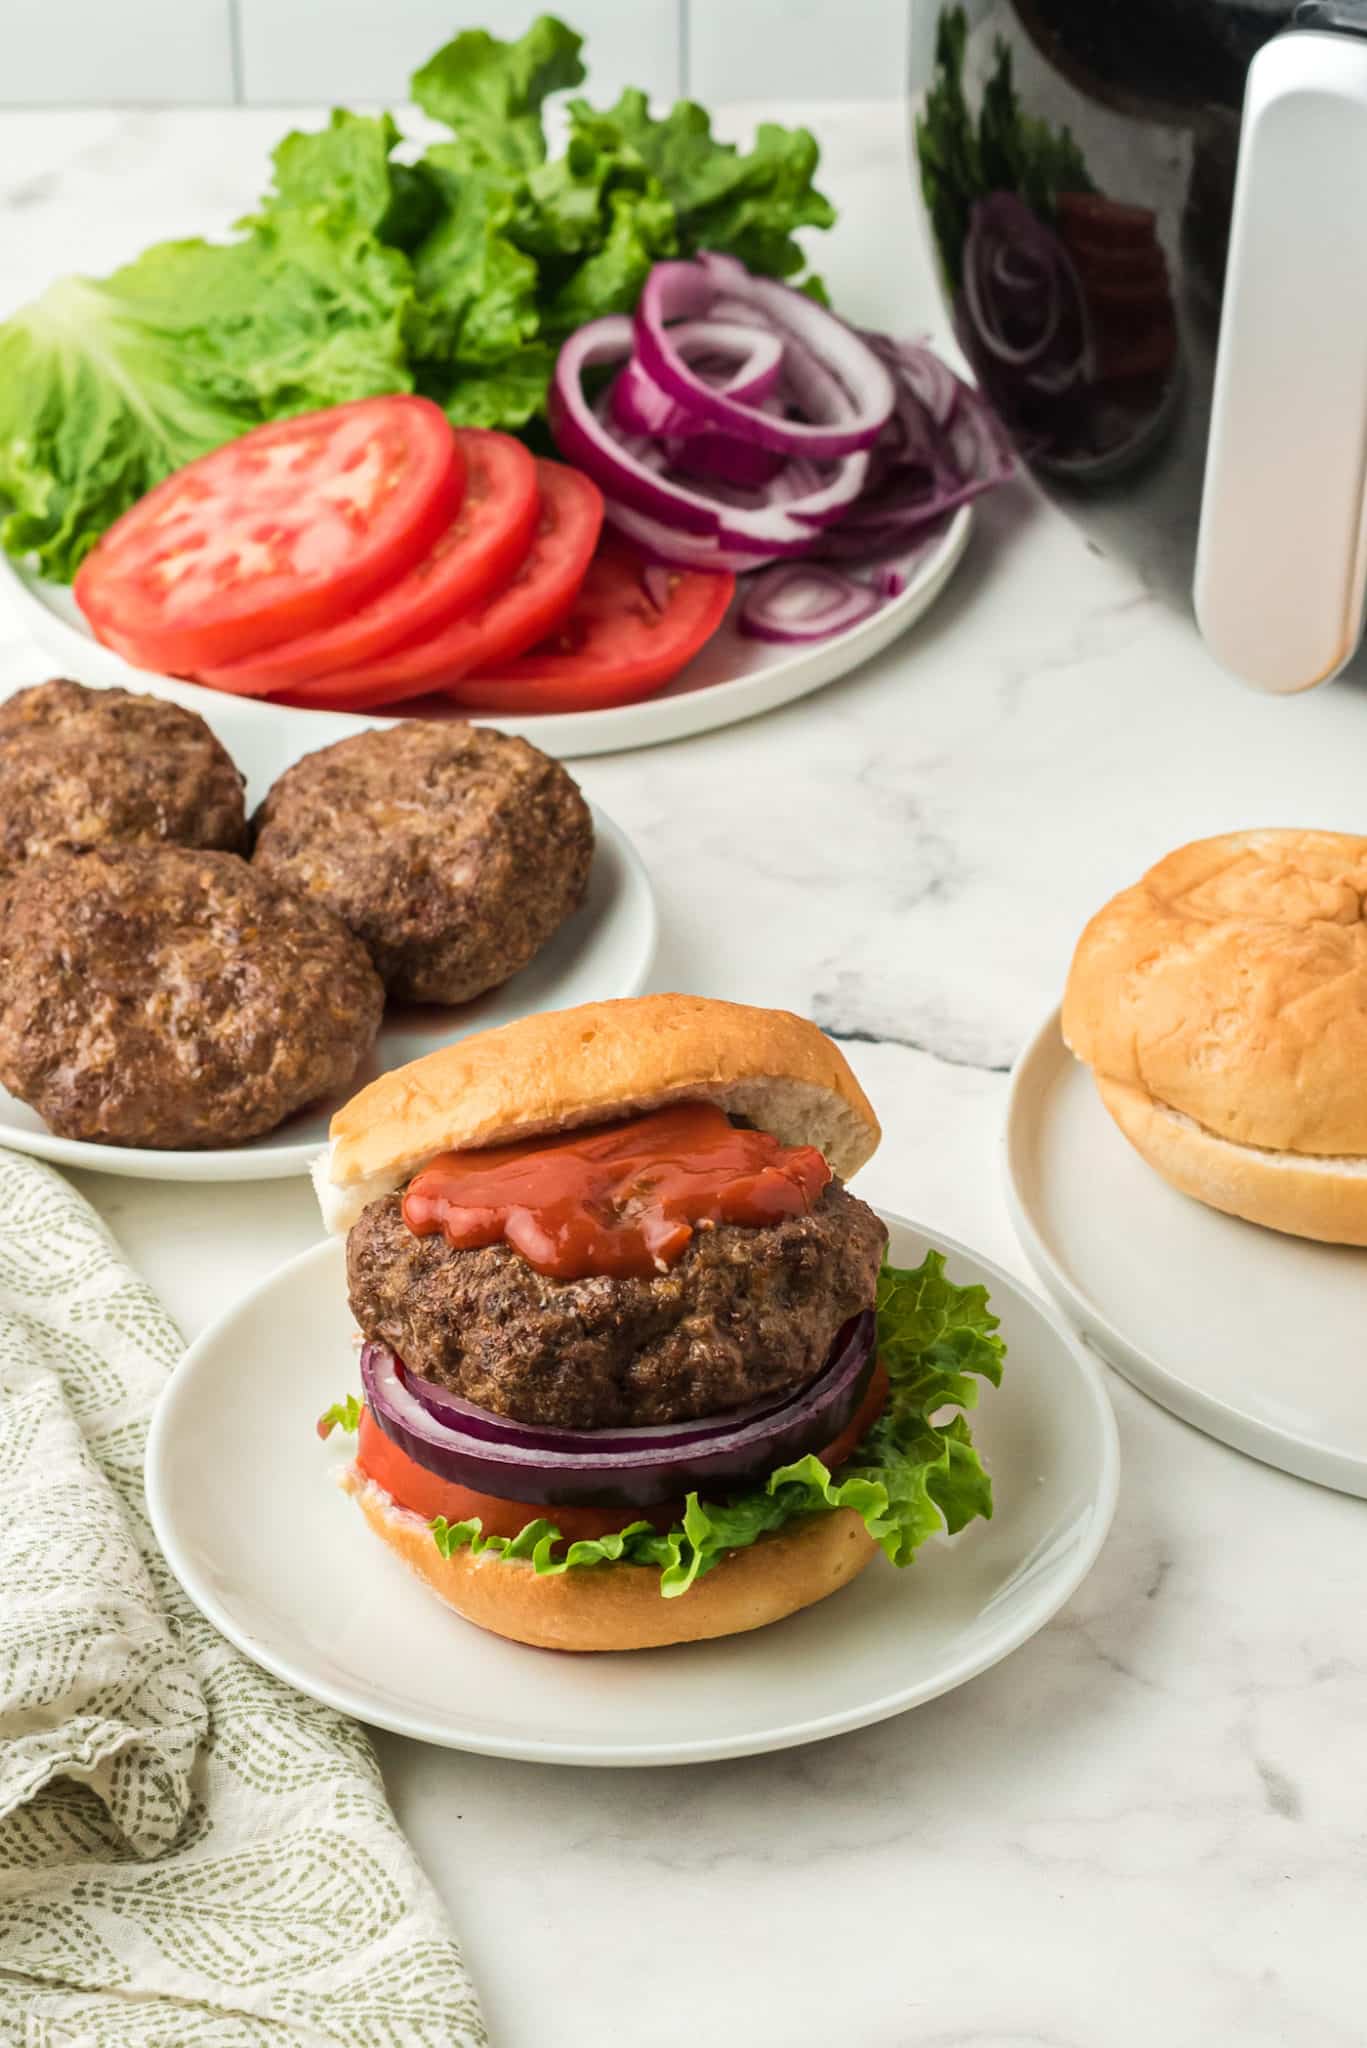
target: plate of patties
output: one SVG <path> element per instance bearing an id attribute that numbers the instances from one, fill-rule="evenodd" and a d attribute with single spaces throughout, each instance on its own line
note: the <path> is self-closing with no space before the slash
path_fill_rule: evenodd
<path id="1" fill-rule="evenodd" d="M 446 1746 L 543 1761 L 605 1765 L 679 1763 L 786 1747 L 875 1721 L 943 1693 L 1004 1657 L 1045 1623 L 1089 1570 L 1109 1526 L 1116 1490 L 1116 1438 L 1098 1367 L 1044 1305 L 969 1248 L 865 1204 L 847 1184 L 878 1145 L 877 1118 L 837 1046 L 793 1014 L 673 994 L 577 1006 L 465 1040 L 369 1085 L 337 1114 L 314 1174 L 329 1238 L 260 1286 L 192 1345 L 156 1411 L 145 1466 L 150 1515 L 169 1564 L 204 1615 L 251 1657 L 306 1693 L 377 1725 Z"/>
<path id="2" fill-rule="evenodd" d="M 1367 838 L 1323 831 L 1270 829 L 1223 834 L 1176 849 L 1096 913 L 1077 945 L 1062 1005 L 1037 1032 L 1013 1073 L 1004 1154 L 1008 1199 L 1022 1245 L 1050 1294 L 1111 1364 L 1178 1416 L 1244 1452 L 1312 1481 L 1367 1496 L 1367 1379 L 1360 1366 L 1367 1279 Z"/>
<path id="3" fill-rule="evenodd" d="M 588 805 L 567 770 L 522 740 L 457 721 L 366 729 L 302 759 L 227 700 L 206 719 L 164 699 L 54 679 L 0 702 L 0 1143 L 63 1163 L 145 1177 L 222 1181 L 305 1173 L 336 1107 L 359 1085 L 436 1047 L 543 1007 L 643 988 L 655 953 L 655 908 L 643 866 L 618 828 Z"/>

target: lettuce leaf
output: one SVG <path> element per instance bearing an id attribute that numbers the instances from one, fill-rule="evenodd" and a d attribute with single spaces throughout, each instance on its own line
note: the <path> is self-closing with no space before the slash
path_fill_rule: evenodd
<path id="1" fill-rule="evenodd" d="M 324 130 L 287 134 L 273 153 L 271 187 L 228 244 L 188 241 L 158 244 L 108 279 L 65 278 L 0 327 L 0 546 L 66 581 L 109 523 L 167 473 L 263 421 L 373 393 L 416 389 L 440 403 L 454 422 L 539 433 L 557 344 L 583 321 L 633 307 L 653 261 L 706 246 L 732 252 L 759 270 L 788 275 L 803 263 L 795 230 L 831 224 L 833 211 L 812 185 L 818 151 L 809 133 L 764 126 L 748 154 L 713 139 L 705 112 L 687 101 L 655 121 L 642 93 L 628 91 L 607 111 L 572 101 L 564 153 L 549 158 L 541 116 L 547 95 L 583 82 L 579 36 L 548 15 L 512 42 L 475 30 L 454 37 L 413 78 L 413 98 L 452 134 L 410 163 L 392 117 L 335 110 Z"/>
<path id="2" fill-rule="evenodd" d="M 960 1288 L 946 1277 L 944 1256 L 932 1250 L 918 1269 L 883 1268 L 877 1297 L 879 1349 L 891 1380 L 888 1404 L 846 1464 L 833 1473 L 813 1454 L 773 1471 L 764 1485 L 724 1503 L 706 1503 L 690 1493 L 681 1522 L 664 1533 L 642 1520 L 604 1537 L 566 1542 L 550 1518 L 532 1520 L 513 1538 L 485 1537 L 478 1517 L 454 1524 L 439 1516 L 431 1525 L 433 1539 L 445 1558 L 462 1549 L 529 1563 L 540 1576 L 623 1561 L 659 1569 L 662 1596 L 678 1597 L 731 1553 L 803 1516 L 853 1508 L 893 1564 L 905 1567 L 928 1537 L 942 1530 L 952 1534 L 992 1511 L 992 1489 L 962 1411 L 942 1420 L 944 1409 L 970 1410 L 976 1405 L 979 1378 L 998 1386 L 1005 1349 L 983 1287 Z"/>

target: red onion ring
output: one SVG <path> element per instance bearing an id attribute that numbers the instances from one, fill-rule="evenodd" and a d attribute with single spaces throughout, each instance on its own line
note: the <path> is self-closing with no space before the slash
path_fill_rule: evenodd
<path id="1" fill-rule="evenodd" d="M 439 1396 L 450 1413 L 453 1399 L 425 1382 L 415 1382 L 387 1346 L 368 1341 L 361 1354 L 361 1377 L 365 1400 L 379 1428 L 415 1462 L 452 1483 L 491 1495 L 547 1507 L 575 1505 L 649 1507 L 699 1489 L 715 1495 L 736 1489 L 837 1438 L 857 1411 L 875 1367 L 876 1321 L 871 1309 L 849 1321 L 838 1334 L 825 1367 L 807 1387 L 777 1403 L 675 1425 L 606 1432 L 536 1429 L 461 1403 L 452 1421 L 437 1417 L 428 1405 Z"/>
<path id="2" fill-rule="evenodd" d="M 663 262 L 652 268 L 635 312 L 636 356 L 654 384 L 693 415 L 737 436 L 780 453 L 831 460 L 871 447 L 891 416 L 895 395 L 890 374 L 863 337 L 814 301 L 775 280 L 754 276 L 736 259 L 707 252 L 694 262 Z M 723 293 L 728 304 L 752 305 L 784 342 L 796 343 L 801 352 L 788 367 L 802 403 L 817 416 L 809 420 L 781 419 L 765 413 L 706 383 L 690 366 L 674 341 L 669 323 L 709 316 Z"/>
<path id="3" fill-rule="evenodd" d="M 737 614 L 738 629 L 743 635 L 770 643 L 801 644 L 824 638 L 857 625 L 880 609 L 885 599 L 875 589 L 820 564 L 804 562 L 773 565 L 753 579 Z"/>

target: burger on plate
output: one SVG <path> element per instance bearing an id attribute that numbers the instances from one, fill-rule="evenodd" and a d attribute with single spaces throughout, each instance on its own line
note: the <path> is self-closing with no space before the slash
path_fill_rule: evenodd
<path id="1" fill-rule="evenodd" d="M 460 1614 L 488 1629 L 530 1644 L 576 1650 L 625 1650 L 726 1635 L 775 1621 L 842 1588 L 882 1550 L 905 1565 L 927 1535 L 991 1513 L 991 1491 L 961 1412 L 976 1398 L 975 1374 L 997 1381 L 1002 1350 L 982 1289 L 954 1288 L 935 1253 L 913 1275 L 888 1268 L 883 1220 L 843 1185 L 876 1149 L 880 1127 L 843 1054 L 810 1023 L 787 1013 L 659 994 L 535 1016 L 446 1047 L 371 1084 L 336 1115 L 315 1179 L 328 1227 L 346 1232 L 349 1300 L 362 1334 L 361 1389 L 319 1422 L 358 1428 L 356 1455 L 342 1478 L 374 1532 Z"/>

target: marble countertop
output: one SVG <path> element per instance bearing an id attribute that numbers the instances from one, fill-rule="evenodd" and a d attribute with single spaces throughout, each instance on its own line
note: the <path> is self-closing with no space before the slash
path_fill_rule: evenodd
<path id="1" fill-rule="evenodd" d="M 501 2048 L 865 2042 L 883 2048 L 1177 2048 L 1359 2048 L 1365 2029 L 1358 1957 L 1367 1893 L 1361 1729 L 1367 1724 L 1367 1509 L 1208 1442 L 1112 1377 L 1124 1457 L 1120 1513 L 1097 1569 L 1056 1622 L 1004 1664 L 959 1692 L 885 1725 L 796 1752 L 688 1770 L 616 1773 L 503 1764 L 379 1738 L 399 1817 L 451 1907 Z M 858 676 L 775 715 L 685 744 L 580 763 L 582 785 L 635 838 L 657 888 L 663 933 L 656 984 L 793 1007 L 843 1039 L 887 1133 L 859 1192 L 943 1228 L 1024 1273 L 1001 1198 L 996 1153 L 1009 1061 L 1057 995 L 1075 934 L 1096 904 L 1177 841 L 1254 822 L 1363 829 L 1367 696 L 1350 683 L 1288 701 L 1250 695 L 1213 669 L 1189 623 L 1023 486 L 989 504 L 951 591 L 922 625 Z M 63 266 L 108 267 L 155 235 L 217 229 L 251 201 L 285 112 L 181 115 L 9 114 L 0 125 L 0 303 L 11 306 Z M 190 1335 L 319 1231 L 305 1184 L 200 1188 L 74 1175 Z M 912 228 L 899 109 L 812 108 L 843 223 L 820 258 L 840 303 L 887 327 L 927 326 L 931 301 Z M 0 689 L 46 672 L 0 619 Z"/>

